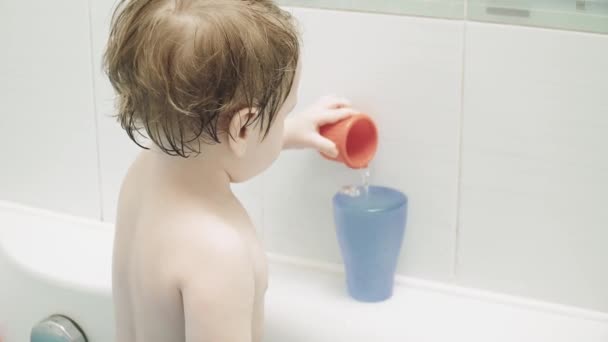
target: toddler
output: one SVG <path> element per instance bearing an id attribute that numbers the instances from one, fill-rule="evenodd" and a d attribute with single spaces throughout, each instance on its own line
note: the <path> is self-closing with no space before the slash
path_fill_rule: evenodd
<path id="1" fill-rule="evenodd" d="M 113 281 L 117 342 L 261 342 L 264 311 L 264 296 L 267 286 L 267 262 L 248 215 L 231 190 L 231 183 L 243 182 L 261 173 L 272 164 L 283 148 L 314 148 L 332 157 L 338 153 L 334 144 L 317 133 L 320 126 L 337 121 L 355 113 L 346 100 L 332 97 L 324 98 L 304 112 L 286 117 L 295 105 L 300 74 L 300 42 L 292 17 L 269 0 L 124 0 L 119 3 L 113 18 L 110 36 L 104 58 L 104 66 L 117 95 L 118 119 L 131 139 L 144 148 L 129 170 L 124 180 L 119 199 L 113 258 Z"/>

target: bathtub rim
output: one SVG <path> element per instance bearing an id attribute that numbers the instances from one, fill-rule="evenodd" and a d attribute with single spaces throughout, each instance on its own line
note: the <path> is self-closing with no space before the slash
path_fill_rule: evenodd
<path id="1" fill-rule="evenodd" d="M 578 307 L 496 292 L 407 276 L 397 275 L 395 280 L 396 284 L 395 291 L 401 291 L 410 288 L 498 304 L 502 304 L 539 312 L 551 313 L 574 318 L 598 322 L 604 324 L 608 324 L 608 313 Z M 19 255 L 11 254 L 12 248 L 6 248 L 7 243 L 3 237 L 6 231 L 15 228 L 7 227 L 0 223 L 0 256 L 6 259 L 10 265 L 29 276 L 59 287 L 67 287 L 75 290 L 102 296 L 111 296 L 111 281 L 104 284 L 99 284 L 90 280 L 84 281 L 73 274 L 63 274 L 59 277 L 55 274 L 50 273 L 38 264 L 32 264 L 22 261 Z M 113 232 L 113 224 L 92 219 L 65 214 L 7 201 L 0 201 L 0 222 L 2 222 L 2 215 L 7 212 L 19 215 L 34 215 L 42 218 L 86 226 L 82 231 L 109 234 Z M 322 262 L 301 258 L 268 253 L 270 263 L 296 268 L 311 270 L 325 274 L 331 273 L 341 277 L 344 273 L 342 265 Z"/>

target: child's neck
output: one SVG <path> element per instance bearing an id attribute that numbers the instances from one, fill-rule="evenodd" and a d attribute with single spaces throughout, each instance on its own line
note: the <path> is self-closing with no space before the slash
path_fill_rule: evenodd
<path id="1" fill-rule="evenodd" d="M 176 191 L 183 191 L 197 197 L 204 198 L 220 199 L 229 196 L 233 196 L 230 185 L 230 176 L 223 167 L 222 163 L 217 160 L 214 160 L 213 155 L 205 155 L 191 156 L 188 158 L 169 156 L 159 151 L 153 150 L 148 152 L 155 161 L 154 163 L 161 176 L 169 180 Z"/>

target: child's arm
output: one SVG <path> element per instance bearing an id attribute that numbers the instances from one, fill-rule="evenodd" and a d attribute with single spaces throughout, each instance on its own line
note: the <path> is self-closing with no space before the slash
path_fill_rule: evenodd
<path id="1" fill-rule="evenodd" d="M 185 342 L 252 342 L 252 324 L 255 293 L 255 277 L 251 257 L 245 244 L 240 236 L 229 227 L 215 227 L 217 231 L 208 242 L 192 251 L 180 267 L 185 277 L 180 287 L 183 303 L 185 327 Z"/>
<path id="2" fill-rule="evenodd" d="M 329 156 L 333 157 L 337 156 L 338 152 L 333 142 L 319 134 L 319 128 L 324 125 L 336 122 L 357 113 L 351 106 L 348 100 L 334 97 L 323 97 L 315 104 L 303 112 L 290 115 L 285 121 L 284 149 L 297 148 L 312 148 L 324 153 Z"/>

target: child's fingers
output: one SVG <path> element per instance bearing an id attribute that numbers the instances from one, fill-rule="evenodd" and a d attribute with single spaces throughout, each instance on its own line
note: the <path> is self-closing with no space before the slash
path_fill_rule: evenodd
<path id="1" fill-rule="evenodd" d="M 357 114 L 358 112 L 353 109 L 349 107 L 341 108 L 328 111 L 325 112 L 320 116 L 318 124 L 320 126 L 337 122 L 350 116 Z"/>
<path id="2" fill-rule="evenodd" d="M 332 158 L 338 157 L 338 151 L 336 146 L 334 142 L 322 136 L 317 134 L 312 137 L 312 144 L 317 150 L 326 155 Z"/>

